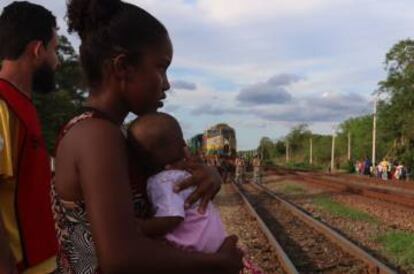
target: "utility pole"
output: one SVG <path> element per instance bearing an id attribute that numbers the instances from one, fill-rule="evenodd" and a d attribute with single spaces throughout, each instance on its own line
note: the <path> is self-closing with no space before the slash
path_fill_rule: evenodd
<path id="1" fill-rule="evenodd" d="M 289 161 L 289 142 L 286 142 L 286 163 L 290 162 Z"/>
<path id="2" fill-rule="evenodd" d="M 374 102 L 374 107 L 373 120 L 373 124 L 372 141 L 372 160 L 373 166 L 375 166 L 376 158 L 376 128 L 377 104 L 378 97 L 376 95 Z"/>
<path id="3" fill-rule="evenodd" d="M 264 158 L 264 144 L 261 148 L 261 155 L 260 159 L 263 160 Z"/>
<path id="4" fill-rule="evenodd" d="M 351 161 L 351 134 L 352 133 L 348 132 L 348 161 Z"/>
<path id="5" fill-rule="evenodd" d="M 335 168 L 335 130 L 332 135 L 332 142 L 331 159 L 331 172 L 333 172 Z"/>
<path id="6" fill-rule="evenodd" d="M 310 158 L 309 160 L 310 164 L 313 164 L 313 145 L 312 136 L 310 139 Z"/>

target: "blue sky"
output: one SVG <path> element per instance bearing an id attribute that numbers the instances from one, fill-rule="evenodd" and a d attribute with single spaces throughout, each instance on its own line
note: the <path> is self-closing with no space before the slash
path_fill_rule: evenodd
<path id="1" fill-rule="evenodd" d="M 410 0 L 197 0 L 128 0 L 144 8 L 162 21 L 168 29 L 174 46 L 174 59 L 168 74 L 173 84 L 164 109 L 179 118 L 187 138 L 219 122 L 225 122 L 236 129 L 239 149 L 251 149 L 256 147 L 261 137 L 266 136 L 276 139 L 286 134 L 292 126 L 304 122 L 308 123 L 314 132 L 325 133 L 331 132 L 333 126 L 350 117 L 370 112 L 372 108 L 372 92 L 376 90 L 378 82 L 385 78 L 384 63 L 385 53 L 398 41 L 414 36 L 414 1 Z M 58 17 L 62 32 L 66 28 L 63 18 L 65 11 L 65 0 L 40 0 L 34 1 L 51 9 Z M 72 35 L 71 40 L 76 46 L 79 42 L 76 37 Z M 0 1 L 2 7 L 12 1 L 6 0 Z"/>

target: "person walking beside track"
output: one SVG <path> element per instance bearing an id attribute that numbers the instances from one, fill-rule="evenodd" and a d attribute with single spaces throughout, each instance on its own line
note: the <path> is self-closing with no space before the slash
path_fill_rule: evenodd
<path id="1" fill-rule="evenodd" d="M 254 182 L 259 184 L 263 181 L 261 181 L 262 177 L 262 162 L 259 156 L 260 155 L 255 155 L 252 165 L 253 165 L 253 178 Z"/>
<path id="2" fill-rule="evenodd" d="M 241 157 L 237 157 L 235 161 L 235 179 L 236 183 L 244 183 L 245 169 L 245 162 L 243 158 Z"/>
<path id="3" fill-rule="evenodd" d="M 381 170 L 381 179 L 384 180 L 389 180 L 389 177 L 390 165 L 387 159 L 382 159 L 384 160 L 380 162 Z"/>
<path id="4" fill-rule="evenodd" d="M 365 159 L 364 163 L 364 167 L 363 174 L 367 176 L 370 176 L 371 175 L 372 163 L 368 156 Z"/>

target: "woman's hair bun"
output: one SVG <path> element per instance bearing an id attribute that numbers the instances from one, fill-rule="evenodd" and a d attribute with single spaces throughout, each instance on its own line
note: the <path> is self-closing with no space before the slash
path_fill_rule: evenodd
<path id="1" fill-rule="evenodd" d="M 67 20 L 69 33 L 74 31 L 78 33 L 81 39 L 83 39 L 91 32 L 98 30 L 98 29 L 108 25 L 114 16 L 121 8 L 122 4 L 123 4 L 121 0 L 68 0 L 67 5 Z"/>

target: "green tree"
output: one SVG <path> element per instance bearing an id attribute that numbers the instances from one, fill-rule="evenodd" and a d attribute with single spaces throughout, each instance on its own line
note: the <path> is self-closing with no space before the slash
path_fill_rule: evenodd
<path id="1" fill-rule="evenodd" d="M 397 158 L 403 160 L 411 166 L 414 164 L 414 122 L 414 110 L 413 112 L 414 103 L 414 40 L 408 39 L 400 42 L 393 46 L 390 51 L 386 54 L 385 64 L 385 68 L 387 72 L 387 78 L 379 83 L 380 88 L 379 92 L 388 96 L 380 105 L 379 110 L 379 131 L 383 132 L 385 138 L 389 144 L 389 149 L 387 153 L 390 157 Z"/>
<path id="2" fill-rule="evenodd" d="M 274 149 L 274 145 L 272 140 L 268 137 L 262 137 L 258 148 L 257 147 L 257 152 L 262 155 L 264 161 L 265 160 L 270 160 L 275 156 Z"/>
<path id="3" fill-rule="evenodd" d="M 332 136 L 330 135 L 313 134 L 312 136 L 313 148 L 313 163 L 316 164 L 326 167 L 330 162 L 331 158 L 331 154 Z"/>
<path id="4" fill-rule="evenodd" d="M 308 125 L 306 124 L 300 124 L 294 127 L 293 127 L 289 134 L 286 136 L 286 140 L 289 144 L 290 153 L 292 157 L 292 159 L 296 159 L 296 161 L 301 161 L 301 162 L 305 161 L 305 158 L 309 158 L 306 156 L 309 155 L 309 142 L 310 138 L 312 135 L 311 131 L 308 129 Z"/>
<path id="5" fill-rule="evenodd" d="M 275 149 L 274 153 L 275 157 L 277 157 L 284 156 L 286 153 L 286 145 L 284 141 L 280 140 L 278 140 L 274 145 L 274 151 Z"/>
<path id="6" fill-rule="evenodd" d="M 363 115 L 365 116 L 355 117 L 346 120 L 340 124 L 337 137 L 337 153 L 340 157 L 342 161 L 347 161 L 348 139 L 348 132 L 351 136 L 351 148 L 352 158 L 356 160 L 356 159 L 361 160 L 367 156 L 371 156 L 372 152 L 372 133 L 373 119 L 372 115 Z"/>

